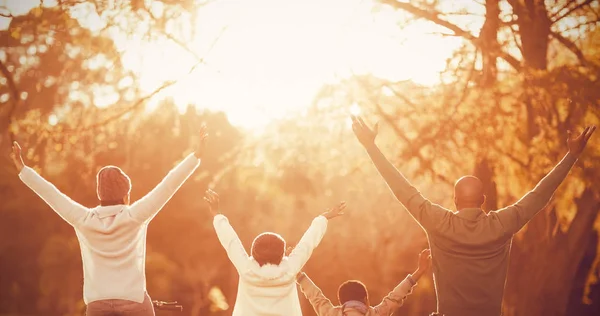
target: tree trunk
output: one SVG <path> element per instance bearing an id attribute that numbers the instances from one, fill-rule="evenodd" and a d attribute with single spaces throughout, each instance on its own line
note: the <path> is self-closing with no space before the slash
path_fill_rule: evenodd
<path id="1" fill-rule="evenodd" d="M 508 0 L 513 9 L 513 13 L 517 16 L 517 26 L 518 24 L 523 57 L 526 68 L 538 70 L 546 70 L 548 62 L 547 55 L 551 31 L 550 33 L 551 22 L 545 5 L 544 0 Z"/>
<path id="2" fill-rule="evenodd" d="M 562 231 L 557 227 L 556 209 L 546 209 L 536 216 L 525 229 L 514 238 L 508 277 L 504 299 L 504 316 L 524 316 L 535 315 L 558 316 L 565 315 L 568 302 L 575 275 L 586 250 L 595 233 L 593 226 L 600 207 L 600 202 L 591 189 L 586 189 L 580 197 L 575 200 L 577 207 L 577 214 L 566 232 Z"/>
<path id="3" fill-rule="evenodd" d="M 525 67 L 524 72 L 525 77 L 523 83 L 525 92 L 522 101 L 524 104 L 527 117 L 527 137 L 525 143 L 535 138 L 538 134 L 540 130 L 534 119 L 540 115 L 534 106 L 534 96 L 535 92 L 530 88 L 535 85 L 531 81 L 533 78 L 530 72 L 538 70 L 546 70 L 548 65 L 548 60 L 547 56 L 550 38 L 552 23 L 548 15 L 544 0 L 507 0 L 513 9 L 519 29 L 519 34 L 521 46 L 521 50 Z"/>
<path id="4" fill-rule="evenodd" d="M 497 189 L 496 184 L 494 180 L 494 171 L 488 160 L 484 158 L 485 159 L 479 159 L 474 169 L 474 175 L 480 179 L 483 184 L 484 192 L 486 199 L 483 208 L 487 212 L 498 209 L 497 194 Z"/>
<path id="5" fill-rule="evenodd" d="M 497 38 L 500 22 L 499 13 L 500 15 L 499 0 L 487 0 L 485 4 L 486 8 L 485 21 L 481 29 L 479 37 L 482 60 L 482 76 L 479 83 L 483 87 L 491 87 L 496 83 L 497 77 L 497 63 L 496 63 L 499 47 Z"/>

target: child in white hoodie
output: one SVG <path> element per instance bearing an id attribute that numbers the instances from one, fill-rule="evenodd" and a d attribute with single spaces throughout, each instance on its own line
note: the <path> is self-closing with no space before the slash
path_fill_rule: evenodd
<path id="1" fill-rule="evenodd" d="M 248 255 L 236 233 L 225 216 L 219 213 L 219 197 L 215 192 L 208 190 L 205 197 L 214 216 L 213 222 L 218 238 L 239 274 L 239 283 L 236 301 L 233 311 L 232 316 L 264 316 L 269 315 L 302 316 L 296 284 L 296 276 L 310 257 L 313 251 L 318 245 L 326 231 L 328 220 L 344 214 L 345 202 L 341 203 L 327 212 L 315 218 L 310 226 L 289 256 L 285 256 L 286 243 L 280 235 L 273 233 L 262 233 L 254 239 L 251 250 L 251 256 Z"/>

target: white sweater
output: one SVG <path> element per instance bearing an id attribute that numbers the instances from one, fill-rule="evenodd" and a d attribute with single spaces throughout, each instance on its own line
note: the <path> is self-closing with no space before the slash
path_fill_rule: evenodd
<path id="1" fill-rule="evenodd" d="M 292 252 L 289 257 L 284 257 L 279 265 L 266 264 L 261 267 L 253 258 L 248 255 L 237 235 L 225 216 L 219 214 L 215 216 L 213 222 L 218 238 L 239 274 L 239 283 L 236 301 L 232 316 L 302 316 L 296 284 L 296 277 L 310 257 L 313 251 L 319 244 L 327 228 L 327 219 L 321 215 L 315 218 L 310 226 Z"/>
<path id="2" fill-rule="evenodd" d="M 199 165 L 200 160 L 191 154 L 172 170 L 150 193 L 131 205 L 100 206 L 90 209 L 79 204 L 60 192 L 56 187 L 28 167 L 23 168 L 19 175 L 22 181 L 44 200 L 47 204 L 67 222 L 74 227 L 81 248 L 84 276 L 84 302 L 88 304 L 94 301 L 108 299 L 122 299 L 143 303 L 146 289 L 145 268 L 147 224 L 162 208 Z"/>

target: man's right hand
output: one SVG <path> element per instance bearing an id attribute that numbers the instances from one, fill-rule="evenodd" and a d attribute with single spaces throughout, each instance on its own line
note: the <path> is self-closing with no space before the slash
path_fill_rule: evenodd
<path id="1" fill-rule="evenodd" d="M 594 132 L 597 126 L 587 126 L 584 130 L 580 135 L 576 137 L 572 137 L 570 130 L 568 133 L 567 145 L 568 143 L 569 152 L 573 154 L 578 156 L 582 153 L 586 146 L 588 141 Z"/>
<path id="2" fill-rule="evenodd" d="M 373 129 L 369 128 L 367 124 L 363 120 L 360 116 L 352 115 L 352 128 L 357 138 L 362 145 L 366 147 L 373 145 L 376 137 L 378 133 L 378 123 L 376 123 Z"/>
<path id="3" fill-rule="evenodd" d="M 212 215 L 215 216 L 220 213 L 219 212 L 219 197 L 217 193 L 209 189 L 208 189 L 205 194 L 204 200 L 209 204 L 209 209 Z"/>
<path id="4" fill-rule="evenodd" d="M 22 158 L 20 145 L 15 141 L 13 143 L 13 148 L 12 146 L 13 151 L 11 155 L 11 157 L 16 167 L 18 172 L 20 173 L 25 166 L 25 165 Z"/>

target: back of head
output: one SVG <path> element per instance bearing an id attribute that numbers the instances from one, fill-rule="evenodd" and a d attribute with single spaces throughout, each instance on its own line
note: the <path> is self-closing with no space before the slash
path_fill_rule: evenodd
<path id="1" fill-rule="evenodd" d="M 350 280 L 345 282 L 339 287 L 338 292 L 338 297 L 340 304 L 344 304 L 349 301 L 359 301 L 369 305 L 369 301 L 367 289 L 365 285 L 361 282 L 356 280 Z"/>
<path id="2" fill-rule="evenodd" d="M 462 176 L 455 184 L 455 203 L 458 210 L 465 208 L 481 208 L 485 201 L 484 191 L 483 188 L 483 184 L 480 179 L 474 176 Z"/>
<path id="3" fill-rule="evenodd" d="M 97 174 L 97 195 L 102 205 L 106 205 L 125 204 L 126 199 L 129 195 L 131 190 L 131 182 L 129 177 L 119 168 L 115 166 L 104 166 Z"/>
<path id="4" fill-rule="evenodd" d="M 257 236 L 254 240 L 252 244 L 252 250 L 251 248 L 252 257 L 258 262 L 260 266 L 267 264 L 279 265 L 283 258 L 285 250 L 286 244 L 284 239 L 278 234 L 273 233 L 269 232 L 265 232 Z"/>

